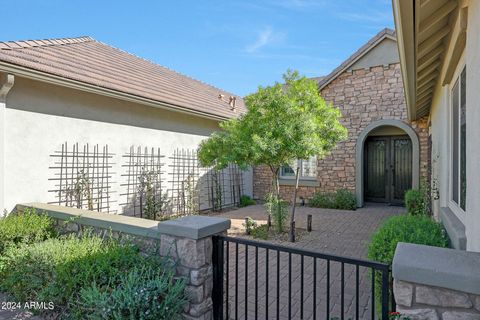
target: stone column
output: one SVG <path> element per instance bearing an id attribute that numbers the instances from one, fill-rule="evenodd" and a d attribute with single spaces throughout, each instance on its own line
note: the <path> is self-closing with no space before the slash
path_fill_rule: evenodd
<path id="1" fill-rule="evenodd" d="M 186 292 L 189 301 L 182 314 L 183 318 L 191 320 L 196 319 L 208 320 L 213 319 L 212 295 L 213 281 L 212 248 L 212 235 L 224 233 L 230 226 L 230 220 L 216 217 L 192 216 L 177 219 L 159 223 L 158 229 L 161 234 L 160 239 L 160 254 L 163 256 L 168 256 L 174 259 L 177 264 L 176 269 L 178 275 L 186 278 L 187 283 Z"/>
<path id="2" fill-rule="evenodd" d="M 480 253 L 433 247 L 421 245 L 398 243 L 393 262 L 394 294 L 397 307 L 397 311 L 413 320 L 480 320 Z"/>

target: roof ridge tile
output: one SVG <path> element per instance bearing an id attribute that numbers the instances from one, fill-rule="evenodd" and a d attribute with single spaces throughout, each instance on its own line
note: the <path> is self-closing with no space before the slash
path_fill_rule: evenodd
<path id="1" fill-rule="evenodd" d="M 22 49 L 34 47 L 52 46 L 61 45 L 73 44 L 80 43 L 95 41 L 94 39 L 88 36 L 80 36 L 82 37 L 64 38 L 40 39 L 33 40 L 7 41 L 0 41 L 0 50 L 9 50 Z"/>

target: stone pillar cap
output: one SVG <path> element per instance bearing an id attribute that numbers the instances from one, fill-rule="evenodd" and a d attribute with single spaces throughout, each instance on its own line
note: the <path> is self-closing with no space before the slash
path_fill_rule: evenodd
<path id="1" fill-rule="evenodd" d="M 230 219 L 218 217 L 196 216 L 187 216 L 172 220 L 165 221 L 158 224 L 158 229 L 161 234 L 171 235 L 173 236 L 189 238 L 195 240 L 207 237 L 212 235 L 221 233 L 229 229 L 231 224 Z"/>
<path id="2" fill-rule="evenodd" d="M 394 256 L 392 269 L 394 279 L 455 290 L 476 294 L 480 294 L 480 274 L 479 270 L 480 262 L 480 253 L 463 251 L 459 250 L 406 243 L 398 243 Z"/>

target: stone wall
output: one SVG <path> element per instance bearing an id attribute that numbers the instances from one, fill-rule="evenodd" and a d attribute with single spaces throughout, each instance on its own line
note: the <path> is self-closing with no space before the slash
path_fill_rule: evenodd
<path id="1" fill-rule="evenodd" d="M 480 253 L 474 252 L 406 243 L 399 242 L 393 258 L 392 268 L 394 296 L 397 306 L 397 311 L 413 320 L 480 320 Z"/>
<path id="2" fill-rule="evenodd" d="M 455 320 L 459 319 L 472 320 L 476 320 L 480 319 L 480 295 L 470 294 L 463 292 L 439 287 L 417 284 L 410 282 L 394 280 L 394 293 L 397 306 L 397 311 L 412 318 L 412 320 Z"/>
<path id="3" fill-rule="evenodd" d="M 317 176 L 318 186 L 300 186 L 299 197 L 308 198 L 317 191 L 333 191 L 344 188 L 355 191 L 355 151 L 356 141 L 361 132 L 372 122 L 385 119 L 397 119 L 409 123 L 418 135 L 420 143 L 420 162 L 421 176 L 425 177 L 427 173 L 428 155 L 428 119 L 424 118 L 412 123 L 407 122 L 407 112 L 404 97 L 403 84 L 401 75 L 400 64 L 396 63 L 385 66 L 378 66 L 367 69 L 362 69 L 350 71 L 346 71 L 322 89 L 321 94 L 325 99 L 340 109 L 343 115 L 341 122 L 348 130 L 348 137 L 346 141 L 340 142 L 330 155 L 318 161 L 318 171 Z M 268 168 L 260 166 L 254 169 L 254 197 L 260 199 L 270 190 L 272 174 Z M 292 186 L 281 186 L 282 194 L 286 195 L 286 200 L 291 197 Z"/>

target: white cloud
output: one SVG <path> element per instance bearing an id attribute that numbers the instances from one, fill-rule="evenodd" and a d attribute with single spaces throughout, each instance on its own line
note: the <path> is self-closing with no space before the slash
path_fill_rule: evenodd
<path id="1" fill-rule="evenodd" d="M 257 38 L 254 43 L 253 43 L 249 45 L 244 49 L 249 53 L 254 53 L 258 51 L 260 49 L 264 47 L 273 43 L 277 43 L 282 41 L 285 37 L 285 35 L 281 33 L 275 32 L 271 26 L 265 28 L 259 32 Z"/>

